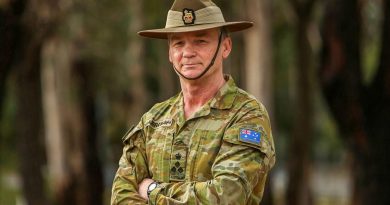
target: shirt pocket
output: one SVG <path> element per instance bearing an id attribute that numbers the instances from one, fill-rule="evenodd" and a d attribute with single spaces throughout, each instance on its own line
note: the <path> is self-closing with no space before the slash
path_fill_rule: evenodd
<path id="1" fill-rule="evenodd" d="M 147 134 L 148 132 L 148 137 L 146 143 L 146 156 L 147 154 L 149 172 L 152 178 L 157 181 L 164 181 L 167 170 L 167 162 L 166 158 L 167 146 L 171 146 L 166 142 L 170 139 L 171 134 L 168 129 L 159 129 L 149 128 Z M 169 167 L 169 165 L 169 158 L 168 163 Z"/>
<path id="2" fill-rule="evenodd" d="M 192 176 L 193 180 L 198 181 L 205 181 L 213 179 L 212 172 L 212 167 L 219 151 L 220 150 L 222 137 L 218 133 L 217 131 L 205 130 L 196 130 L 193 139 L 197 139 L 198 143 L 194 142 L 191 148 L 189 160 L 194 159 L 192 163 Z"/>

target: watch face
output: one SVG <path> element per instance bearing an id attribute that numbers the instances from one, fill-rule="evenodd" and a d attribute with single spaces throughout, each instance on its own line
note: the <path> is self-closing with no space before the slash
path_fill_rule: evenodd
<path id="1" fill-rule="evenodd" d="M 152 183 L 149 187 L 149 190 L 152 190 L 156 188 L 157 184 L 156 183 Z"/>

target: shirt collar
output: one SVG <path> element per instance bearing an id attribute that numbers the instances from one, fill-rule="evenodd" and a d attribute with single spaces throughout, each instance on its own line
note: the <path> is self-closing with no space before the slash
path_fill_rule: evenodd
<path id="1" fill-rule="evenodd" d="M 210 105 L 204 105 L 216 109 L 230 109 L 232 106 L 236 97 L 237 93 L 237 87 L 233 79 L 230 75 L 224 75 L 226 82 L 219 90 L 213 98 L 207 103 L 205 103 Z M 178 114 L 178 124 L 181 124 L 185 122 L 184 113 L 182 109 L 183 109 L 183 95 L 181 91 L 176 97 L 175 99 L 171 101 L 171 105 L 177 106 L 176 107 L 176 114 Z"/>
<path id="2" fill-rule="evenodd" d="M 211 100 L 210 103 L 210 107 L 218 109 L 229 109 L 231 108 L 236 97 L 237 89 L 237 87 L 231 75 L 224 75 L 224 80 L 225 78 L 226 82 L 219 90 L 216 94 Z M 174 104 L 180 107 L 184 106 L 183 105 L 183 95 L 181 91 L 172 102 L 172 106 Z"/>
<path id="3" fill-rule="evenodd" d="M 237 89 L 237 87 L 233 79 L 230 75 L 225 75 L 224 77 L 227 82 L 223 85 L 211 101 L 210 106 L 211 108 L 222 109 L 229 109 L 231 108 L 236 97 Z"/>

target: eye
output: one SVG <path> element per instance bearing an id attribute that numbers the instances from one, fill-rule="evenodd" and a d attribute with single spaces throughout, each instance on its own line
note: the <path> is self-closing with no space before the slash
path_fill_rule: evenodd
<path id="1" fill-rule="evenodd" d="M 195 41 L 197 45 L 198 44 L 207 44 L 207 41 L 203 39 L 199 39 Z"/>
<path id="2" fill-rule="evenodd" d="M 171 45 L 174 47 L 182 47 L 184 44 L 184 42 L 182 41 L 173 41 Z"/>

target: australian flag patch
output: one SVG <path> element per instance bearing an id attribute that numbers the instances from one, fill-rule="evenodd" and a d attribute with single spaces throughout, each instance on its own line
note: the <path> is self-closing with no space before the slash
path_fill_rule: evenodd
<path id="1" fill-rule="evenodd" d="M 240 129 L 239 140 L 243 142 L 251 143 L 256 144 L 260 144 L 261 137 L 261 133 L 253 130 L 247 129 L 242 129 L 244 128 Z"/>

